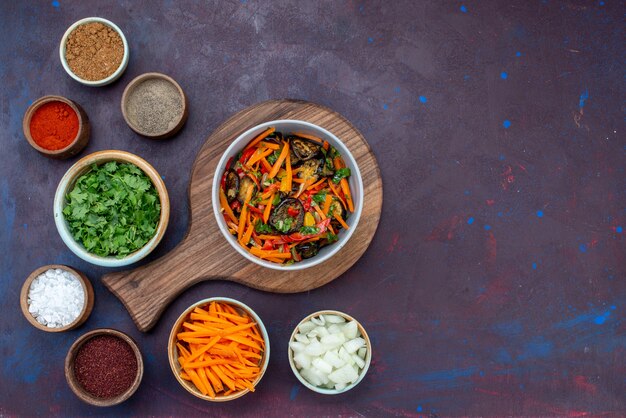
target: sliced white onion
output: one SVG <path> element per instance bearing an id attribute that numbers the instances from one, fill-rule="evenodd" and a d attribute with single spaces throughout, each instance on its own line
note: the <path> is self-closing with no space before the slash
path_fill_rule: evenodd
<path id="1" fill-rule="evenodd" d="M 294 361 L 299 369 L 309 369 L 311 366 L 311 357 L 302 352 L 301 352 L 294 355 Z"/>
<path id="2" fill-rule="evenodd" d="M 350 365 L 354 364 L 354 360 L 353 360 L 351 355 L 348 353 L 344 347 L 341 347 L 339 350 L 338 354 L 341 360 L 342 360 L 349 365 Z"/>
<path id="3" fill-rule="evenodd" d="M 300 324 L 298 328 L 299 333 L 295 334 L 294 339 L 289 345 L 294 354 L 293 360 L 302 377 L 312 385 L 341 391 L 357 380 L 360 372 L 365 366 L 365 358 L 367 354 L 366 341 L 361 337 L 356 321 L 346 321 L 343 317 L 336 315 L 320 315 Z"/>
<path id="4" fill-rule="evenodd" d="M 324 318 L 327 323 L 334 324 L 338 324 L 346 322 L 345 318 L 342 317 L 337 315 L 323 315 Z"/>
<path id="5" fill-rule="evenodd" d="M 345 384 L 352 383 L 358 379 L 358 374 L 352 366 L 348 365 L 344 365 L 344 366 L 336 370 L 328 375 L 328 379 L 338 384 Z"/>
<path id="6" fill-rule="evenodd" d="M 292 350 L 296 353 L 303 352 L 306 346 L 304 344 L 300 342 L 290 342 L 289 345 Z"/>
<path id="7" fill-rule="evenodd" d="M 313 359 L 312 364 L 315 368 L 327 375 L 331 373 L 333 369 L 333 367 L 328 363 L 322 359 L 320 358 L 317 358 Z"/>
<path id="8" fill-rule="evenodd" d="M 352 358 L 359 369 L 362 369 L 365 365 L 365 361 L 360 357 L 356 354 L 352 354 Z"/>
<path id="9" fill-rule="evenodd" d="M 343 344 L 343 346 L 349 354 L 352 354 L 356 352 L 359 348 L 364 347 L 366 342 L 363 338 L 355 338 Z"/>
<path id="10" fill-rule="evenodd" d="M 343 332 L 346 338 L 349 339 L 353 339 L 357 337 L 358 333 L 358 327 L 356 323 L 357 322 L 351 321 L 347 323 L 346 323 L 343 328 Z"/>
<path id="11" fill-rule="evenodd" d="M 361 359 L 365 359 L 366 353 L 367 353 L 367 349 L 366 347 L 362 347 L 357 351 L 358 355 Z"/>
<path id="12" fill-rule="evenodd" d="M 307 355 L 314 356 L 320 356 L 324 354 L 326 350 L 324 346 L 319 342 L 315 340 L 316 341 L 313 341 L 309 344 L 305 346 L 304 351 Z"/>
<path id="13" fill-rule="evenodd" d="M 339 358 L 338 354 L 338 350 L 327 351 L 323 358 L 323 360 L 330 364 L 332 366 L 336 368 L 342 367 L 345 363 L 344 361 Z"/>
<path id="14" fill-rule="evenodd" d="M 327 328 L 329 333 L 332 334 L 342 334 L 343 336 L 342 330 L 342 326 L 341 326 L 337 324 L 332 324 Z"/>
<path id="15" fill-rule="evenodd" d="M 302 334 L 306 334 L 313 330 L 316 326 L 317 325 L 310 321 L 307 321 L 299 325 L 298 329 Z"/>
<path id="16" fill-rule="evenodd" d="M 311 318 L 311 323 L 312 321 L 315 325 L 322 326 L 325 324 L 325 320 L 323 315 L 320 316 L 316 318 Z"/>
<path id="17" fill-rule="evenodd" d="M 342 335 L 341 337 L 338 335 L 331 334 L 324 336 L 320 339 L 321 343 L 322 344 L 327 347 L 328 351 L 339 347 L 344 343 L 345 339 Z"/>

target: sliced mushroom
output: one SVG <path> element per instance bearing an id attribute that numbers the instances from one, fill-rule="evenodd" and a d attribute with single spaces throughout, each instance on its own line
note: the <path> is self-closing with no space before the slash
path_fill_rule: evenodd
<path id="1" fill-rule="evenodd" d="M 283 136 L 281 132 L 273 132 L 273 133 L 267 136 L 264 140 L 269 142 L 278 144 L 280 145 L 283 139 Z"/>
<path id="2" fill-rule="evenodd" d="M 300 170 L 298 173 L 298 177 L 306 180 L 311 179 L 314 181 L 318 180 L 320 168 L 322 164 L 322 160 L 316 159 L 310 159 L 312 160 L 305 161 L 300 168 Z"/>
<path id="3" fill-rule="evenodd" d="M 294 166 L 298 165 L 301 161 L 301 160 L 294 152 L 292 147 L 290 150 L 290 161 L 292 166 Z"/>
<path id="4" fill-rule="evenodd" d="M 239 177 L 234 170 L 231 169 L 227 171 L 225 179 L 225 192 L 227 200 L 230 203 L 234 201 L 237 197 L 239 190 L 239 183 L 240 185 Z"/>
<path id="5" fill-rule="evenodd" d="M 239 192 L 238 190 L 237 198 L 241 204 L 245 203 L 246 194 L 249 187 L 253 187 L 254 188 L 252 196 L 256 193 L 258 188 L 255 182 L 247 175 L 240 179 Z"/>
<path id="6" fill-rule="evenodd" d="M 293 150 L 296 155 L 300 160 L 305 161 L 309 160 L 313 158 L 319 154 L 321 146 L 308 140 L 293 136 L 291 136 L 291 146 Z"/>
<path id="7" fill-rule="evenodd" d="M 295 247 L 303 259 L 306 259 L 314 257 L 318 253 L 319 249 L 317 242 L 307 242 L 309 243 L 304 243 L 300 244 Z"/>
<path id="8" fill-rule="evenodd" d="M 298 199 L 288 198 L 281 202 L 278 206 L 273 209 L 269 219 L 269 224 L 283 234 L 290 234 L 297 231 L 302 227 L 304 218 L 304 209 L 301 203 Z"/>

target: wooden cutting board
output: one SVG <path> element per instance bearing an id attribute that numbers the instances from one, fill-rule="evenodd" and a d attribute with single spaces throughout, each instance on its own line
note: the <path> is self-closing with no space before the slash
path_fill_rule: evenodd
<path id="1" fill-rule="evenodd" d="M 154 326 L 161 314 L 171 301 L 186 289 L 200 281 L 217 279 L 232 281 L 265 291 L 281 293 L 291 293 L 307 291 L 323 285 L 337 278 L 355 263 L 365 251 L 373 238 L 378 225 L 382 207 L 382 181 L 376 160 L 367 142 L 357 129 L 341 115 L 325 107 L 304 101 L 284 100 L 273 100 L 261 103 L 241 111 L 230 118 L 211 134 L 199 152 L 193 166 L 189 192 L 191 219 L 187 234 L 180 244 L 166 255 L 148 264 L 129 271 L 106 274 L 102 279 L 107 288 L 122 301 L 139 329 L 145 332 Z M 355 158 L 361 172 L 364 186 L 364 202 L 361 217 L 356 229 L 349 241 L 331 260 L 306 270 L 282 272 L 261 267 L 247 260 L 233 249 L 220 232 L 212 210 L 211 187 L 214 174 L 221 155 L 235 138 L 248 129 L 263 122 L 279 119 L 298 119 L 316 124 L 335 134 L 348 147 Z"/>

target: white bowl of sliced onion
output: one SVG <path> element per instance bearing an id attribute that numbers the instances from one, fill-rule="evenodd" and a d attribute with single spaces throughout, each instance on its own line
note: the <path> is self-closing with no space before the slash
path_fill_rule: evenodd
<path id="1" fill-rule="evenodd" d="M 332 310 L 325 310 L 310 314 L 300 322 L 291 335 L 288 351 L 290 365 L 295 375 L 302 384 L 311 390 L 323 394 L 333 395 L 343 393 L 355 387 L 364 377 L 368 371 L 372 355 L 370 339 L 362 325 L 351 316 L 341 312 Z"/>

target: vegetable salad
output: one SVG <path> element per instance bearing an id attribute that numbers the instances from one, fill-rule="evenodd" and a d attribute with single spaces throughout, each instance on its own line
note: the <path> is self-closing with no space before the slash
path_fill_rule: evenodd
<path id="1" fill-rule="evenodd" d="M 348 180 L 351 173 L 338 151 L 327 142 L 306 133 L 283 134 L 270 127 L 256 137 L 237 155 L 229 160 L 221 179 L 219 195 L 222 213 L 231 234 L 235 235 L 240 245 L 254 255 L 264 260 L 287 265 L 315 256 L 321 248 L 337 241 L 337 235 L 341 229 L 350 229 L 346 221 L 355 210 Z"/>

